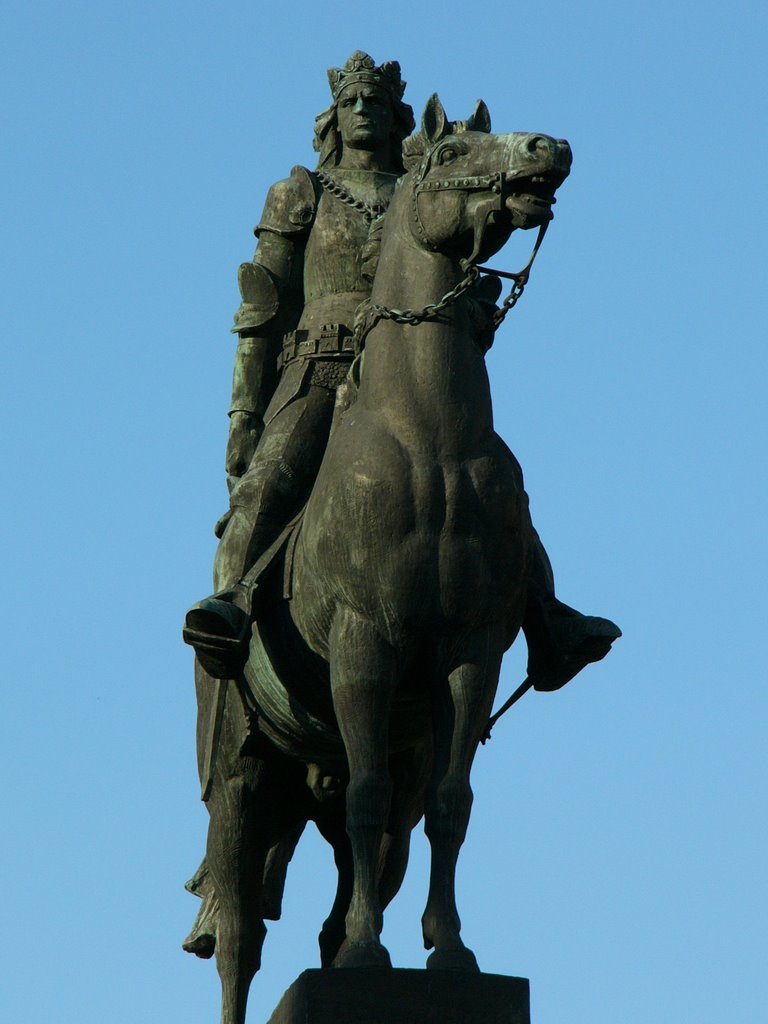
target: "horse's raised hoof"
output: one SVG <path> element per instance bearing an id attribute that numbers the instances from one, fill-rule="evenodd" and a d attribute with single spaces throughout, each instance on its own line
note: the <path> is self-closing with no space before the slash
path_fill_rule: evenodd
<path id="1" fill-rule="evenodd" d="M 215 954 L 216 940 L 216 933 L 218 922 L 218 902 L 212 889 L 209 875 L 204 861 L 195 877 L 187 883 L 185 887 L 188 891 L 202 897 L 202 903 L 192 928 L 182 944 L 182 950 L 203 959 L 209 959 Z"/>
<path id="2" fill-rule="evenodd" d="M 193 931 L 182 944 L 182 949 L 186 952 L 194 955 L 202 959 L 209 959 L 214 955 L 215 951 L 216 938 L 214 934 L 208 933 L 197 934 Z"/>
<path id="3" fill-rule="evenodd" d="M 390 956 L 385 947 L 379 942 L 352 942 L 345 940 L 332 964 L 332 968 L 353 969 L 388 968 L 392 966 Z"/>
<path id="4" fill-rule="evenodd" d="M 479 972 L 479 967 L 475 955 L 470 949 L 463 948 L 455 950 L 435 950 L 427 959 L 426 966 L 427 970 L 439 970 L 459 972 Z"/>

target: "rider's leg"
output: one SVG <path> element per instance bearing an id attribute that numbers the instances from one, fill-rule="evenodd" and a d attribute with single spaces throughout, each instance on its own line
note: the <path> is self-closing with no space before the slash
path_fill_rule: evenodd
<path id="1" fill-rule="evenodd" d="M 333 413 L 334 391 L 310 385 L 267 424 L 248 470 L 233 490 L 231 497 L 232 514 L 216 553 L 214 568 L 214 584 L 217 591 L 233 587 L 276 538 L 281 530 L 307 499 L 324 453 Z"/>
<path id="2" fill-rule="evenodd" d="M 558 600 L 555 594 L 554 574 L 550 560 L 528 514 L 526 518 L 529 537 L 529 579 L 526 610 L 522 626 L 529 652 L 528 675 L 537 690 L 554 690 L 564 685 L 588 664 L 602 659 L 609 652 L 612 642 L 622 635 L 619 627 L 608 619 L 585 615 Z M 509 458 L 516 468 L 527 509 L 528 498 L 525 492 L 522 469 L 512 453 L 508 451 Z"/>
<path id="3" fill-rule="evenodd" d="M 231 497 L 232 513 L 217 550 L 214 567 L 215 594 L 196 605 L 187 613 L 185 639 L 196 647 L 201 658 L 207 658 L 203 646 L 211 636 L 229 638 L 238 642 L 237 650 L 222 656 L 232 659 L 231 669 L 236 671 L 235 661 L 243 655 L 239 641 L 245 637 L 248 622 L 247 595 L 238 588 L 239 581 L 307 500 L 324 453 L 333 414 L 335 393 L 333 389 L 309 385 L 267 424 L 248 470 L 233 490 Z M 213 664 L 211 671 L 216 674 L 224 669 Z"/>
<path id="4" fill-rule="evenodd" d="M 558 600 L 555 594 L 554 576 L 550 560 L 535 529 L 531 525 L 531 559 L 527 608 L 522 626 L 529 652 L 528 674 L 537 690 L 554 690 L 564 685 L 588 664 L 600 660 L 607 655 L 614 640 L 621 636 L 621 631 L 616 624 L 605 618 L 585 615 Z"/>

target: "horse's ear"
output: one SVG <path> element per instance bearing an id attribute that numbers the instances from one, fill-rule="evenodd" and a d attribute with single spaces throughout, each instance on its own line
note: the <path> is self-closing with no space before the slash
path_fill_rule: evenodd
<path id="1" fill-rule="evenodd" d="M 433 93 L 427 102 L 422 119 L 422 133 L 429 143 L 433 144 L 440 140 L 448 132 L 448 120 L 446 114 L 437 94 Z"/>
<path id="2" fill-rule="evenodd" d="M 491 133 L 491 117 L 487 106 L 483 100 L 479 99 L 476 104 L 474 110 L 467 123 L 470 130 L 486 133 Z"/>

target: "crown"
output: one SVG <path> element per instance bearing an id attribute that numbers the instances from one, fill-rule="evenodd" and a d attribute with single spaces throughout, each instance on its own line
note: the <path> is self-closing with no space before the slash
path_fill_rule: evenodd
<path id="1" fill-rule="evenodd" d="M 327 74 L 333 100 L 337 100 L 342 90 L 351 84 L 361 82 L 372 84 L 384 88 L 396 101 L 402 98 L 406 84 L 401 78 L 401 70 L 398 61 L 385 61 L 378 68 L 371 56 L 362 51 L 358 50 L 348 59 L 343 68 L 329 68 Z"/>

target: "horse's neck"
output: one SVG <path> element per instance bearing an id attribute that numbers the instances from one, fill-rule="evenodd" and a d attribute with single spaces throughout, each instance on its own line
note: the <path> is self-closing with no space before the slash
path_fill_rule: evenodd
<path id="1" fill-rule="evenodd" d="M 401 325 L 382 319 L 368 336 L 358 402 L 386 419 L 389 427 L 407 447 L 454 454 L 473 448 L 492 428 L 490 391 L 482 352 L 471 337 L 466 299 L 458 299 L 435 319 L 413 326 Z M 439 300 L 464 277 L 457 261 L 417 246 L 406 223 L 407 205 L 400 200 L 389 209 L 382 245 L 381 256 L 372 293 L 372 302 L 391 308 L 418 310 Z"/>

